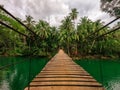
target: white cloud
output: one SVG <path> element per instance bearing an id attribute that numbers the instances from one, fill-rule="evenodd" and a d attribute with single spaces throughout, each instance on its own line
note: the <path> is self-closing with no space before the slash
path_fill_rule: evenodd
<path id="1" fill-rule="evenodd" d="M 114 18 L 110 18 L 108 14 L 105 13 L 100 11 L 100 0 L 84 0 L 86 1 L 80 0 L 0 0 L 0 4 L 3 4 L 7 10 L 8 10 L 14 15 L 20 18 L 25 19 L 25 15 L 29 15 L 34 16 L 32 17 L 36 20 L 42 19 L 48 21 L 52 25 L 58 26 L 59 25 L 61 20 L 67 15 L 69 14 L 67 13 L 70 13 L 71 8 L 77 8 L 77 9 L 79 13 L 78 18 L 85 16 L 89 16 L 87 17 L 93 20 L 101 19 L 105 22 L 109 22 L 109 21 Z"/>

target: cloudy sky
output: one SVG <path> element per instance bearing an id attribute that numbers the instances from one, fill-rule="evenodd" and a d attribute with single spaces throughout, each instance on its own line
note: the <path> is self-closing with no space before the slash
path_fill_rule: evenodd
<path id="1" fill-rule="evenodd" d="M 103 22 L 107 23 L 112 20 L 114 19 L 114 17 L 110 17 L 109 15 L 105 13 L 100 10 L 100 0 L 0 0 L 0 4 L 4 5 L 5 8 L 15 16 L 21 18 L 21 19 L 25 19 L 25 15 L 31 15 L 34 19 L 38 21 L 40 19 L 46 20 L 47 21 L 52 25 L 56 26 L 60 25 L 60 21 L 67 15 L 70 13 L 72 7 L 73 8 L 77 8 L 78 12 L 79 12 L 78 19 L 79 21 L 80 17 L 82 17 L 86 16 L 92 20 L 102 19 Z"/>

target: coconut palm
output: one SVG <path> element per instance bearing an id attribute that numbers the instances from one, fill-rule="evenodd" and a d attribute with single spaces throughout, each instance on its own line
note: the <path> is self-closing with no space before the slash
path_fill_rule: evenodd
<path id="1" fill-rule="evenodd" d="M 50 27 L 49 23 L 45 22 L 47 21 L 39 20 L 38 24 L 36 24 L 36 29 L 35 27 L 36 33 L 36 34 L 40 36 L 42 40 L 43 39 L 48 38 L 50 34 Z"/>
<path id="2" fill-rule="evenodd" d="M 75 8 L 71 9 L 71 11 L 70 16 L 73 21 L 74 21 L 74 26 L 75 24 L 75 19 L 77 19 L 77 17 L 78 13 L 76 8 Z"/>
<path id="3" fill-rule="evenodd" d="M 26 25 L 28 28 L 32 29 L 35 23 L 35 21 L 34 21 L 32 16 L 28 15 L 26 15 L 26 20 L 23 21 Z"/>
<path id="4" fill-rule="evenodd" d="M 37 47 L 38 45 L 41 49 L 42 47 L 42 51 L 47 53 L 48 49 L 48 38 L 49 38 L 51 34 L 50 29 L 51 29 L 49 23 L 45 22 L 47 21 L 40 20 L 39 21 L 36 25 L 35 27 L 35 31 L 36 33 L 39 37 L 37 40 Z"/>
<path id="5" fill-rule="evenodd" d="M 65 43 L 66 43 L 67 47 L 67 52 L 70 56 L 70 44 L 72 40 L 71 35 L 73 32 L 73 28 L 74 30 L 73 24 L 71 20 L 70 16 L 67 16 L 67 18 L 66 16 L 64 20 L 62 20 L 62 25 L 60 27 L 60 34 L 59 39 L 60 37 L 60 42 Z"/>
<path id="6" fill-rule="evenodd" d="M 76 8 L 75 8 L 71 9 L 71 11 L 70 16 L 74 23 L 74 31 L 75 29 L 75 25 L 76 27 L 75 22 L 75 21 L 77 18 L 78 13 Z M 78 51 L 77 46 L 77 41 L 76 42 L 76 48 L 75 52 L 77 55 Z M 79 35 L 76 33 L 76 35 L 74 35 L 75 38 Z M 79 39 L 75 39 L 77 40 L 78 40 Z M 75 34 L 75 33 L 74 32 L 74 34 Z"/>

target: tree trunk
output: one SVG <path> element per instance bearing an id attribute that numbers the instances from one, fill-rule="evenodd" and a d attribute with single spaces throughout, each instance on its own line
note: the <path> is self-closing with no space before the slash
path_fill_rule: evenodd
<path id="1" fill-rule="evenodd" d="M 26 38 L 27 37 L 23 36 L 23 42 L 25 46 L 26 44 Z"/>
<path id="2" fill-rule="evenodd" d="M 67 46 L 67 50 L 69 57 L 70 55 L 69 44 L 69 42 L 68 40 Z"/>
<path id="3" fill-rule="evenodd" d="M 78 46 L 76 42 L 76 48 L 75 55 L 77 58 L 78 54 Z"/>
<path id="4" fill-rule="evenodd" d="M 92 44 L 89 50 L 89 54 L 90 53 L 92 48 L 93 48 L 95 41 L 94 39 L 92 43 Z"/>

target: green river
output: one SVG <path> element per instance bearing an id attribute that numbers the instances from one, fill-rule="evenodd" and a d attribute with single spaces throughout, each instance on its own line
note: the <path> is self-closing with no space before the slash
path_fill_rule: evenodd
<path id="1" fill-rule="evenodd" d="M 48 59 L 46 58 L 35 58 L 12 57 L 0 57 L 0 90 L 24 90 L 24 89 L 29 83 L 42 69 L 46 64 L 48 61 Z M 82 60 L 75 60 L 76 63 L 80 65 L 94 77 L 98 82 L 102 83 L 106 90 L 120 90 L 120 63 L 119 61 L 103 60 L 94 60 L 84 59 Z"/>
<path id="2" fill-rule="evenodd" d="M 80 65 L 95 78 L 98 82 L 102 83 L 102 84 L 105 88 L 107 90 L 120 90 L 120 63 L 117 59 L 117 61 L 107 60 L 94 60 L 88 59 L 84 59 L 82 60 L 76 60 L 75 62 Z"/>
<path id="3" fill-rule="evenodd" d="M 46 64 L 48 61 L 48 59 L 44 58 L 30 58 L 14 57 L 0 57 L 0 90 L 24 90 L 24 89 L 28 84 L 42 69 Z"/>

